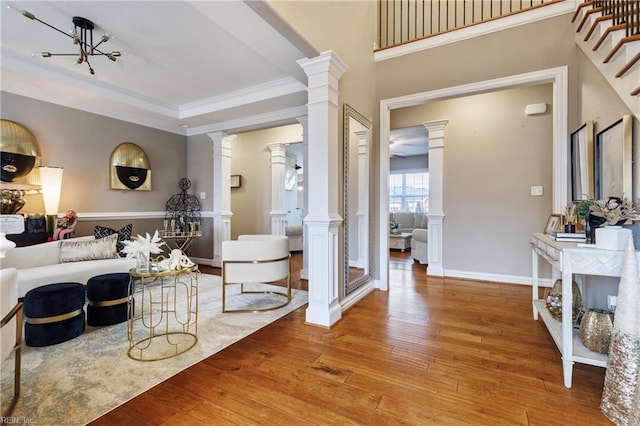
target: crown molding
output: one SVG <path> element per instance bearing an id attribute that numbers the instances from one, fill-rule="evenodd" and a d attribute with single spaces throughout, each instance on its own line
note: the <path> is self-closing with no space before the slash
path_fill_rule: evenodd
<path id="1" fill-rule="evenodd" d="M 200 100 L 191 103 L 183 104 L 178 107 L 178 118 L 188 118 L 217 111 L 224 110 L 248 104 L 292 94 L 306 91 L 306 87 L 304 84 L 292 77 L 289 77 L 227 93 L 221 96 L 213 97 Z"/>
<path id="2" fill-rule="evenodd" d="M 297 107 L 256 115 L 235 120 L 231 120 L 187 129 L 187 136 L 192 136 L 221 131 L 229 133 L 233 133 L 233 131 L 248 130 L 263 127 L 268 124 L 270 125 L 283 124 L 299 124 L 298 118 L 307 115 L 307 107 L 306 106 Z"/>

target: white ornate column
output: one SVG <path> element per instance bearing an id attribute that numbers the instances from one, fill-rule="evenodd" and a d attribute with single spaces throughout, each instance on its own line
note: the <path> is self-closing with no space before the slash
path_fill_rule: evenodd
<path id="1" fill-rule="evenodd" d="M 444 277 L 443 249 L 443 224 L 445 216 L 443 209 L 443 174 L 445 135 L 444 130 L 449 120 L 436 120 L 438 121 L 422 122 L 428 132 L 429 150 L 429 211 L 427 212 L 428 222 L 428 260 L 427 275 Z"/>
<path id="2" fill-rule="evenodd" d="M 311 324 L 329 327 L 341 318 L 342 311 L 339 302 L 339 287 L 341 279 L 342 253 L 339 252 L 339 242 L 340 226 L 343 220 L 338 211 L 340 189 L 339 174 L 339 121 L 338 84 L 340 78 L 347 68 L 343 61 L 332 51 L 327 51 L 314 58 L 298 60 L 308 77 L 308 156 L 313 160 L 308 162 L 305 174 L 309 188 L 313 188 L 313 196 L 309 198 L 309 208 L 304 222 L 308 229 L 308 243 L 309 260 L 308 307 L 306 311 L 306 321 Z"/>
<path id="3" fill-rule="evenodd" d="M 367 259 L 368 255 L 367 250 L 369 246 L 368 241 L 369 232 L 368 231 L 368 218 L 369 182 L 369 178 L 367 145 L 369 136 L 369 129 L 354 132 L 358 138 L 358 208 L 356 214 L 358 222 L 358 257 L 357 264 L 359 268 L 367 268 Z"/>
<path id="4" fill-rule="evenodd" d="M 221 267 L 221 249 L 223 241 L 230 240 L 231 236 L 230 227 L 233 214 L 231 210 L 230 187 L 231 163 L 231 142 L 235 139 L 236 135 L 229 135 L 224 132 L 208 133 L 214 144 L 213 155 L 213 261 L 212 265 L 215 267 Z"/>
<path id="5" fill-rule="evenodd" d="M 270 213 L 271 221 L 271 235 L 286 235 L 286 218 L 287 212 L 285 204 L 285 182 L 286 152 L 287 144 L 277 143 L 271 143 L 267 145 L 271 152 L 271 209 Z"/>
<path id="6" fill-rule="evenodd" d="M 308 280 L 308 261 L 309 257 L 308 252 L 308 236 L 307 227 L 305 223 L 305 218 L 308 211 L 309 189 L 308 180 L 306 176 L 309 162 L 308 139 L 308 119 L 307 115 L 302 117 L 297 117 L 298 122 L 302 125 L 303 151 L 304 151 L 303 160 L 303 168 L 305 175 L 303 185 L 304 185 L 303 204 L 302 222 L 303 230 L 303 252 L 302 254 L 303 258 L 302 269 L 300 272 L 300 278 Z"/>

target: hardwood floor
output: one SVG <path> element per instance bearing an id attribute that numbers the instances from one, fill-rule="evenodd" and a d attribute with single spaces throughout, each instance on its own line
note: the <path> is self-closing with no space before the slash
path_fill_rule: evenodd
<path id="1" fill-rule="evenodd" d="M 95 421 L 93 425 L 135 424 L 140 425 L 310 424 L 327 425 L 359 424 L 368 425 L 412 424 L 417 425 L 611 425 L 599 410 L 605 369 L 575 364 L 571 390 L 563 386 L 560 355 L 543 324 L 532 320 L 529 286 L 524 286 L 426 277 L 423 266 L 413 263 L 408 254 L 393 252 L 390 262 L 390 292 L 374 292 L 344 314 L 343 319 L 331 329 L 304 325 L 304 307 L 173 377 Z M 297 276 L 294 285 L 304 289 L 306 284 Z M 208 273 L 220 272 L 212 268 L 201 268 Z"/>

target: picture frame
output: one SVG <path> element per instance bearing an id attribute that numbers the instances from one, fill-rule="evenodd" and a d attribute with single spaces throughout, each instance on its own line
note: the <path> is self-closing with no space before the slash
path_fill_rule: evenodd
<path id="1" fill-rule="evenodd" d="M 241 185 L 241 175 L 237 174 L 235 175 L 231 175 L 230 180 L 230 187 L 233 188 L 239 188 Z"/>
<path id="2" fill-rule="evenodd" d="M 550 214 L 548 218 L 544 229 L 544 233 L 547 234 L 553 231 L 562 231 L 563 223 L 563 216 L 560 214 Z"/>
<path id="3" fill-rule="evenodd" d="M 594 153 L 595 157 L 595 199 L 605 199 L 609 197 L 633 198 L 632 163 L 632 135 L 633 119 L 631 115 L 626 115 L 596 134 Z"/>
<path id="4" fill-rule="evenodd" d="M 593 199 L 595 186 L 594 173 L 594 128 L 593 121 L 587 121 L 570 134 L 571 190 L 571 199 L 576 202 L 586 199 Z"/>

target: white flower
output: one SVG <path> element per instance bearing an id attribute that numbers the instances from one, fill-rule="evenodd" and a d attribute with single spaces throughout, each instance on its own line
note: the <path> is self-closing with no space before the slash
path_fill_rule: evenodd
<path id="1" fill-rule="evenodd" d="M 125 253 L 127 258 L 136 258 L 141 254 L 157 254 L 162 253 L 161 246 L 165 245 L 165 242 L 158 236 L 158 230 L 156 230 L 152 238 L 147 232 L 145 238 L 138 234 L 136 239 L 123 241 L 124 247 L 121 253 Z"/>

